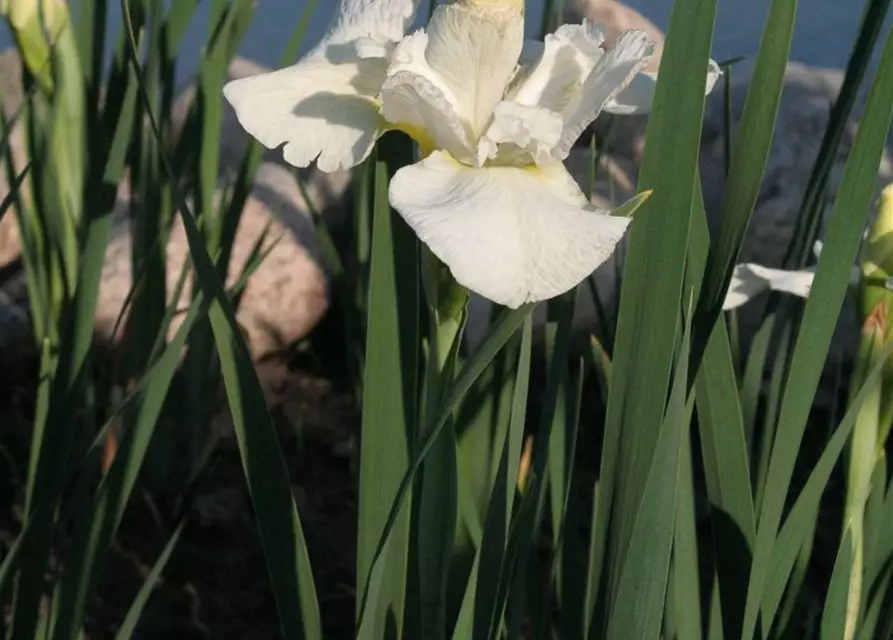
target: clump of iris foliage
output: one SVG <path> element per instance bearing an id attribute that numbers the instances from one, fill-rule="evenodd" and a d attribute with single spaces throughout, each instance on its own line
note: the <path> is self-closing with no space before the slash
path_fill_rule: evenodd
<path id="1" fill-rule="evenodd" d="M 356 633 L 363 638 L 767 638 L 771 637 L 882 638 L 893 636 L 893 489 L 884 451 L 893 413 L 889 279 L 892 273 L 893 194 L 888 193 L 870 233 L 878 171 L 893 112 L 893 35 L 882 31 L 890 0 L 866 0 L 862 24 L 805 193 L 785 268 L 809 268 L 821 216 L 828 216 L 823 245 L 807 300 L 772 292 L 748 351 L 741 352 L 733 313 L 723 308 L 765 169 L 797 12 L 797 0 L 771 1 L 742 121 L 734 136 L 727 126 L 728 170 L 721 220 L 712 236 L 708 231 L 698 176 L 697 157 L 717 3 L 730 0 L 674 0 L 641 163 L 634 219 L 607 223 L 626 233 L 620 295 L 603 317 L 615 319 L 584 353 L 571 347 L 576 281 L 544 296 L 536 281 L 515 297 L 477 271 L 416 223 L 413 184 L 391 185 L 407 167 L 445 158 L 424 131 L 405 125 L 369 145 L 354 172 L 351 255 L 339 254 L 321 221 L 336 300 L 347 311 L 345 363 L 362 409 L 356 548 Z M 198 63 L 197 96 L 181 128 L 174 130 L 172 111 L 178 48 L 199 1 L 122 0 L 124 29 L 106 42 L 107 1 L 0 0 L 23 61 L 23 104 L 0 131 L 10 193 L 0 207 L 18 223 L 40 371 L 25 484 L 22 528 L 0 564 L 4 633 L 15 640 L 80 637 L 121 520 L 139 485 L 159 476 L 185 497 L 207 456 L 214 391 L 223 382 L 284 638 L 321 638 L 325 634 L 312 569 L 279 440 L 234 311 L 246 279 L 264 258 L 260 243 L 235 287 L 223 286 L 236 228 L 263 151 L 253 142 L 219 194 L 220 132 L 227 70 L 256 8 L 254 0 L 208 0 L 208 38 Z M 131 180 L 134 278 L 120 351 L 112 368 L 93 347 L 93 313 L 119 182 Z M 812 411 L 847 292 L 855 298 L 862 332 L 845 402 L 833 411 Z M 472 348 L 460 348 L 468 298 L 453 279 L 500 302 L 485 338 Z M 131 638 L 189 518 L 188 508 L 119 627 L 117 637 Z M 822 210 L 832 165 L 857 96 L 864 89 L 868 97 L 832 211 Z M 165 286 L 165 242 L 175 216 L 181 216 L 191 255 L 173 291 Z M 165 405 L 174 384 L 196 398 L 176 434 L 165 427 Z M 29 162 L 19 174 L 6 141 L 14 125 L 24 128 Z M 309 2 L 281 59 L 292 64 L 315 2 Z M 581 408 L 582 389 L 600 384 L 605 415 Z M 490 141 L 529 151 L 518 130 L 507 126 Z M 388 42 L 366 38 L 364 60 L 394 53 Z M 835 550 L 813 548 L 818 527 L 834 527 Z M 559 2 L 542 16 L 545 34 L 563 11 Z M 535 330 L 531 314 L 537 304 L 547 307 L 547 322 Z M 520 7 L 520 2 L 464 0 L 458 4 Z M 185 320 L 170 340 L 167 327 L 185 305 Z M 197 283 L 188 305 L 179 298 L 189 277 Z M 834 558 L 832 571 L 814 569 L 819 558 Z M 531 385 L 531 369 L 546 371 L 542 385 Z M 382 116 L 400 120 L 385 96 Z M 843 496 L 827 496 L 834 481 L 844 485 Z"/>

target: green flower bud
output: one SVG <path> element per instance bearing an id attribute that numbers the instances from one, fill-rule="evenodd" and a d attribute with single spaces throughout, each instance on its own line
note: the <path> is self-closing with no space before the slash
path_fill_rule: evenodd
<path id="1" fill-rule="evenodd" d="M 861 286 L 861 306 L 862 318 L 866 318 L 880 302 L 890 303 L 893 298 L 885 283 L 893 276 L 893 183 L 882 190 L 877 216 L 869 231 L 865 246 L 861 268 L 862 279 Z"/>
<path id="2" fill-rule="evenodd" d="M 68 27 L 69 17 L 68 7 L 63 0 L 0 0 L 0 16 L 6 19 L 10 26 L 16 39 L 20 53 L 27 68 L 37 79 L 44 91 L 51 92 L 53 88 L 53 73 L 51 59 L 51 51 L 63 31 Z"/>

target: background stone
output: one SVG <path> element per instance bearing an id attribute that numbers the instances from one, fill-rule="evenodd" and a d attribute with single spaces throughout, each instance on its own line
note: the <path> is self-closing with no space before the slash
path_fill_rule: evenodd
<path id="1" fill-rule="evenodd" d="M 328 306 L 328 283 L 311 210 L 334 219 L 341 217 L 342 204 L 350 178 L 349 172 L 325 174 L 313 168 L 300 171 L 310 203 L 305 201 L 295 179 L 295 169 L 283 163 L 280 150 L 266 151 L 236 234 L 227 284 L 233 285 L 268 222 L 273 221 L 265 243 L 281 239 L 250 279 L 243 293 L 238 318 L 249 339 L 252 355 L 258 359 L 307 335 L 319 321 Z M 121 338 L 111 334 L 132 284 L 130 204 L 130 187 L 126 178 L 119 187 L 114 226 L 106 253 L 96 311 L 96 333 L 101 340 L 114 341 Z M 0 333 L 5 341 L 18 340 L 29 332 L 27 299 L 20 274 L 16 276 L 16 295 L 0 291 Z M 248 146 L 249 138 L 237 121 L 231 108 L 224 102 L 224 118 L 221 130 L 221 175 L 234 175 Z M 177 215 L 168 240 L 166 284 L 169 294 L 175 285 L 188 252 L 188 246 L 180 219 Z M 0 224 L 0 268 L 11 265 L 22 253 L 14 215 L 8 213 Z M 11 113 L 16 109 L 14 89 L 20 86 L 14 77 L 15 70 L 20 68 L 17 53 L 0 54 L 4 112 Z M 194 82 L 189 82 L 176 98 L 173 113 L 175 130 L 181 130 L 195 93 Z M 230 68 L 230 79 L 269 70 L 237 57 Z M 24 167 L 24 147 L 20 127 L 11 140 L 17 163 Z M 3 170 L 0 174 L 0 200 L 8 191 Z M 188 285 L 179 307 L 189 304 Z M 182 318 L 182 313 L 170 331 L 175 331 Z"/>
<path id="2" fill-rule="evenodd" d="M 243 294 L 237 317 L 248 338 L 252 355 L 257 358 L 282 349 L 311 332 L 328 307 L 328 287 L 320 249 L 306 203 L 301 196 L 291 173 L 282 166 L 268 162 L 261 165 L 254 188 L 248 199 L 237 230 L 226 285 L 230 286 L 237 280 L 257 240 L 272 219 L 264 247 L 278 240 L 276 245 L 250 278 Z M 132 279 L 130 222 L 126 216 L 121 216 L 106 254 L 96 312 L 96 331 L 106 340 L 118 339 L 111 333 L 131 286 Z M 188 252 L 188 243 L 178 215 L 168 240 L 166 285 L 169 294 L 175 286 Z M 188 283 L 179 306 L 184 309 L 188 304 L 191 288 Z M 171 336 L 179 325 L 179 320 L 171 328 Z M 126 208 L 128 204 L 123 200 L 118 206 Z"/>
<path id="3" fill-rule="evenodd" d="M 831 106 L 837 98 L 844 76 L 843 70 L 804 66 L 797 63 L 789 63 L 785 76 L 782 96 L 767 166 L 743 249 L 742 260 L 756 262 L 769 266 L 780 266 L 787 245 L 793 232 L 799 207 L 828 122 Z M 706 103 L 701 153 L 701 170 L 705 204 L 711 226 L 716 227 L 721 215 L 724 181 L 723 153 L 724 103 L 721 90 L 715 90 Z M 823 203 L 822 229 L 831 211 L 842 179 L 846 161 L 852 149 L 859 120 L 864 109 L 865 95 L 863 90 L 847 123 L 843 138 L 835 157 Z M 737 132 L 751 78 L 752 68 L 743 65 L 734 69 L 732 75 L 732 101 L 733 137 Z M 893 179 L 893 134 L 877 171 L 876 194 Z"/>

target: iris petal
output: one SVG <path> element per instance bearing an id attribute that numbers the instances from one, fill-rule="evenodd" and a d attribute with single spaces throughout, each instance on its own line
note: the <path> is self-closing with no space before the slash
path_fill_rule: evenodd
<path id="1" fill-rule="evenodd" d="M 435 152 L 423 161 L 399 170 L 390 184 L 390 202 L 436 256 L 447 265 L 458 282 L 473 291 L 500 304 L 515 308 L 525 303 L 548 299 L 572 289 L 612 254 L 630 222 L 628 218 L 614 217 L 592 207 L 561 164 L 542 169 L 495 166 L 479 168 L 465 166 L 444 152 Z"/>

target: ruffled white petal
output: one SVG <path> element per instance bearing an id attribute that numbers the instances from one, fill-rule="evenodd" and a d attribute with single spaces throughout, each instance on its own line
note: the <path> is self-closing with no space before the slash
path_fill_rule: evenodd
<path id="1" fill-rule="evenodd" d="M 528 164 L 533 163 L 542 166 L 555 162 L 550 153 L 559 140 L 563 129 L 563 122 L 559 114 L 544 108 L 524 105 L 510 101 L 502 101 L 495 106 L 493 120 L 484 137 L 481 141 L 479 163 L 498 154 L 502 160 L 513 160 L 512 164 Z"/>
<path id="2" fill-rule="evenodd" d="M 462 165 L 445 152 L 435 152 L 422 161 L 399 170 L 390 184 L 390 201 L 431 251 L 448 266 L 459 283 L 489 299 L 512 308 L 553 297 L 571 289 L 589 275 L 612 254 L 630 222 L 628 218 L 614 217 L 591 207 L 562 164 L 540 169 L 502 166 L 475 168 Z"/>
<path id="3" fill-rule="evenodd" d="M 437 6 L 428 25 L 429 42 L 425 54 L 427 62 L 457 101 L 460 115 L 467 123 L 475 142 L 488 126 L 495 105 L 503 98 L 507 85 L 514 74 L 523 44 L 523 6 L 518 3 L 486 2 L 462 2 Z"/>
<path id="4" fill-rule="evenodd" d="M 808 296 L 815 274 L 814 270 L 791 271 L 771 268 L 749 263 L 736 265 L 726 297 L 724 301 L 723 309 L 727 311 L 741 306 L 761 293 L 770 290 L 792 294 L 804 298 Z"/>
<path id="5" fill-rule="evenodd" d="M 635 76 L 626 88 L 605 104 L 604 111 L 619 115 L 630 115 L 650 112 L 653 101 L 657 80 L 657 74 L 643 71 Z M 709 95 L 722 73 L 717 63 L 710 59 L 705 90 L 705 95 Z"/>
<path id="6" fill-rule="evenodd" d="M 355 166 L 367 157 L 381 131 L 382 120 L 379 115 L 376 98 L 385 76 L 388 61 L 378 58 L 360 58 L 353 45 L 330 45 L 312 54 L 295 65 L 273 72 L 235 80 L 224 87 L 224 95 L 232 105 L 242 126 L 266 147 L 275 148 L 284 144 L 283 155 L 285 160 L 294 166 L 305 167 L 315 160 L 322 171 L 330 172 Z"/>
<path id="7" fill-rule="evenodd" d="M 342 0 L 323 40 L 323 44 L 332 43 L 345 43 L 361 38 L 369 38 L 381 41 L 399 41 L 413 22 L 418 5 L 418 0 Z"/>
<path id="8" fill-rule="evenodd" d="M 522 104 L 546 108 L 559 113 L 576 108 L 581 96 L 580 91 L 585 80 L 605 54 L 603 47 L 606 36 L 601 26 L 587 21 L 577 25 L 563 25 L 554 33 L 546 36 L 544 43 L 526 43 L 522 59 L 522 66 L 506 97 Z"/>
<path id="9" fill-rule="evenodd" d="M 587 127 L 598 117 L 604 105 L 613 99 L 647 64 L 654 46 L 643 31 L 625 31 L 619 35 L 616 44 L 599 61 L 583 83 L 578 101 L 565 111 L 565 126 L 561 139 L 554 152 L 555 157 L 563 160 L 568 154 L 573 145 Z"/>
<path id="10" fill-rule="evenodd" d="M 470 140 L 467 125 L 459 116 L 456 97 L 435 71 L 427 64 L 426 55 L 429 39 L 427 34 L 421 30 L 401 40 L 394 52 L 392 62 L 380 94 L 382 116 L 396 128 L 404 130 L 418 140 L 423 146 L 449 150 L 453 155 L 465 162 L 474 162 L 474 147 Z"/>

